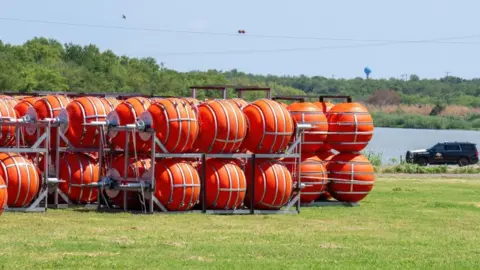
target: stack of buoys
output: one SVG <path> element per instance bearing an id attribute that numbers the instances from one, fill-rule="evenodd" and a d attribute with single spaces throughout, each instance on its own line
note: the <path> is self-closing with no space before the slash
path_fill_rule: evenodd
<path id="1" fill-rule="evenodd" d="M 329 131 L 328 129 L 327 143 L 331 148 L 340 153 L 329 159 L 327 166 L 329 177 L 328 192 L 337 200 L 352 203 L 358 202 L 365 198 L 373 187 L 374 181 L 374 170 L 368 159 L 360 154 L 372 138 L 374 129 L 372 117 L 364 106 L 358 103 L 347 102 L 338 104 L 332 107 L 328 113 Z"/>
<path id="2" fill-rule="evenodd" d="M 321 159 L 314 155 L 316 152 L 323 151 L 330 148 L 325 143 L 328 131 L 328 124 L 325 112 L 314 104 L 309 102 L 298 102 L 288 105 L 287 109 L 291 114 L 296 124 L 310 124 L 311 128 L 303 131 L 303 139 L 301 145 L 301 157 L 298 164 L 296 159 L 285 159 L 284 161 L 292 173 L 295 183 L 299 183 L 298 178 L 304 187 L 301 191 L 300 199 L 302 203 L 310 203 L 320 198 L 326 192 L 327 180 L 327 171 Z M 293 138 L 292 142 L 297 139 Z"/>
<path id="3" fill-rule="evenodd" d="M 243 142 L 242 146 L 252 153 L 259 154 L 278 154 L 283 152 L 288 146 L 294 132 L 294 123 L 290 114 L 286 108 L 275 101 L 265 99 L 261 99 L 247 105 L 243 110 L 249 124 L 249 131 Z M 257 159 L 254 165 L 249 161 L 246 166 L 247 191 L 245 202 L 246 206 L 252 206 L 257 209 L 266 210 L 276 210 L 281 208 L 287 204 L 293 192 L 293 181 L 291 173 L 286 166 L 276 159 Z M 253 187 L 254 193 L 252 198 L 250 192 Z M 252 180 L 252 172 L 255 176 Z"/>

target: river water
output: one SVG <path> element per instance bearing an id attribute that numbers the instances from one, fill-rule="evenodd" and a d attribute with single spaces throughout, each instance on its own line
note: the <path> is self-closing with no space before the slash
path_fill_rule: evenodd
<path id="1" fill-rule="evenodd" d="M 401 156 L 405 157 L 406 150 L 423 149 L 429 148 L 439 142 L 452 141 L 472 142 L 477 144 L 477 149 L 480 149 L 480 131 L 450 130 L 438 130 L 416 129 L 381 128 L 375 128 L 373 137 L 366 149 L 366 151 L 371 151 L 382 154 L 382 164 L 392 164 L 392 158 L 399 160 Z"/>

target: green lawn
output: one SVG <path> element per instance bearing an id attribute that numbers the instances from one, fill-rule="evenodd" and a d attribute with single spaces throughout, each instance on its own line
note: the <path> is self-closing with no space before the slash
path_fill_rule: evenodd
<path id="1" fill-rule="evenodd" d="M 82 212 L 71 210 L 50 210 L 46 213 L 36 214 L 22 214 L 6 213 L 0 217 L 0 268 L 58 268 L 108 268 L 172 269 L 181 267 L 193 269 L 204 268 L 231 269 L 296 269 L 300 268 L 359 269 L 423 268 L 436 269 L 471 269 L 480 267 L 480 180 L 470 179 L 431 179 L 423 177 L 418 179 L 379 179 L 371 193 L 360 207 L 341 207 L 303 208 L 300 215 L 268 216 L 216 216 L 196 214 L 174 215 L 141 215 Z"/>

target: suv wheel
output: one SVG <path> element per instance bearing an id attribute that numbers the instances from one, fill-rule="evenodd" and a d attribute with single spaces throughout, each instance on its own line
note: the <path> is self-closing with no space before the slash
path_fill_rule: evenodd
<path id="1" fill-rule="evenodd" d="M 458 165 L 461 167 L 469 165 L 470 163 L 468 159 L 464 157 L 460 158 L 458 161 Z"/>
<path id="2" fill-rule="evenodd" d="M 419 157 L 416 161 L 417 164 L 421 166 L 427 166 L 428 164 L 428 162 L 426 158 L 422 157 L 420 159 Z"/>

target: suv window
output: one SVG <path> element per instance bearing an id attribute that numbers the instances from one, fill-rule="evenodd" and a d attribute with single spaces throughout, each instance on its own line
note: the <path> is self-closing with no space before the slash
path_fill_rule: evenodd
<path id="1" fill-rule="evenodd" d="M 475 146 L 472 144 L 462 144 L 462 149 L 469 151 L 475 151 Z"/>
<path id="2" fill-rule="evenodd" d="M 454 144 L 449 144 L 445 145 L 445 150 L 448 151 L 459 151 L 461 150 L 460 145 Z"/>
<path id="3" fill-rule="evenodd" d="M 445 145 L 443 144 L 438 144 L 433 147 L 434 151 L 444 151 L 444 149 Z"/>

